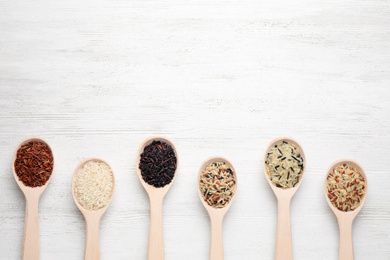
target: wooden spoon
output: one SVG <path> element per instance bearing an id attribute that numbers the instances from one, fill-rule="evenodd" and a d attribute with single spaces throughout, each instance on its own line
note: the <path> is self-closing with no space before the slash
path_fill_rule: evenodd
<path id="1" fill-rule="evenodd" d="M 17 152 L 21 146 L 31 141 L 36 141 L 44 143 L 52 150 L 49 144 L 44 139 L 37 137 L 30 137 L 20 142 L 15 150 L 12 162 L 13 175 L 18 185 L 24 194 L 26 201 L 25 226 L 24 227 L 23 249 L 22 258 L 24 260 L 39 260 L 39 239 L 38 216 L 38 206 L 40 197 L 46 188 L 50 181 L 51 177 L 49 179 L 43 186 L 37 187 L 31 187 L 25 186 L 23 182 L 19 180 L 15 170 L 15 163 Z M 54 155 L 53 157 L 53 171 L 54 169 Z"/>
<path id="2" fill-rule="evenodd" d="M 115 187 L 115 178 L 113 178 L 113 189 L 107 205 L 97 210 L 89 210 L 84 208 L 78 201 L 75 192 L 75 181 L 79 172 L 84 165 L 89 162 L 92 161 L 105 163 L 112 171 L 112 168 L 109 163 L 102 159 L 98 158 L 88 158 L 81 161 L 77 166 L 74 172 L 72 182 L 72 194 L 75 202 L 77 206 L 84 216 L 86 221 L 86 236 L 85 253 L 84 260 L 100 260 L 99 239 L 99 233 L 100 221 L 102 217 L 107 209 L 112 199 Z"/>
<path id="3" fill-rule="evenodd" d="M 330 207 L 336 216 L 338 220 L 339 227 L 340 233 L 340 241 L 339 260 L 353 260 L 354 258 L 353 252 L 352 229 L 352 225 L 353 221 L 357 215 L 360 211 L 365 201 L 368 187 L 367 182 L 367 177 L 361 165 L 354 160 L 346 159 L 335 161 L 330 167 L 327 172 L 325 179 L 325 184 L 324 188 L 325 194 L 326 199 Z M 358 169 L 365 181 L 365 191 L 366 193 L 360 203 L 359 207 L 352 211 L 346 212 L 340 210 L 332 204 L 328 197 L 327 182 L 327 178 L 329 174 L 334 171 L 332 170 L 342 164 L 348 164 Z"/>
<path id="4" fill-rule="evenodd" d="M 234 187 L 235 195 L 237 188 L 237 179 L 236 172 L 232 164 L 226 159 L 222 157 L 215 156 L 209 158 L 205 160 L 199 170 L 198 175 L 198 187 L 197 187 L 200 200 L 207 211 L 209 215 L 211 224 L 211 236 L 210 249 L 209 260 L 223 260 L 223 245 L 222 232 L 223 220 L 225 215 L 229 209 L 232 203 L 235 196 L 234 194 L 229 203 L 224 206 L 226 207 L 220 208 L 215 208 L 209 205 L 204 199 L 200 191 L 199 186 L 201 175 L 203 170 L 205 170 L 206 166 L 213 162 L 224 162 L 230 166 L 233 172 L 234 179 L 236 182 Z"/>
<path id="5" fill-rule="evenodd" d="M 288 142 L 294 145 L 299 150 L 300 154 L 303 159 L 303 170 L 300 176 L 299 182 L 292 188 L 281 188 L 277 187 L 270 179 L 266 168 L 264 163 L 264 170 L 265 176 L 269 184 L 276 196 L 278 201 L 278 215 L 277 234 L 276 239 L 275 260 L 293 260 L 292 240 L 291 236 L 290 213 L 290 203 L 293 196 L 299 187 L 303 179 L 306 166 L 306 159 L 303 150 L 297 141 L 291 138 L 283 137 L 272 140 L 266 150 L 264 158 L 264 162 L 267 160 L 267 156 L 270 148 L 284 141 Z"/>
<path id="6" fill-rule="evenodd" d="M 166 138 L 157 136 L 155 137 L 151 137 L 145 140 L 141 145 L 138 151 L 136 161 L 136 170 L 141 183 L 146 191 L 149 197 L 150 203 L 150 222 L 149 237 L 147 259 L 150 260 L 160 260 L 164 259 L 164 248 L 163 233 L 162 210 L 163 200 L 168 191 L 172 185 L 175 178 L 178 166 L 178 156 L 176 148 L 172 141 Z M 147 183 L 143 180 L 139 166 L 141 154 L 143 153 L 145 147 L 154 141 L 158 141 L 165 142 L 173 148 L 176 158 L 176 171 L 174 176 L 171 182 L 163 187 L 157 188 Z"/>

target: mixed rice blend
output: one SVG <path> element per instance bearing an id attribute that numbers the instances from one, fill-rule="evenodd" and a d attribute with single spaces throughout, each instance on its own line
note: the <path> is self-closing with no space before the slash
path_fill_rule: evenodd
<path id="1" fill-rule="evenodd" d="M 300 154 L 300 151 L 292 144 L 286 141 L 284 141 L 272 147 L 271 147 L 267 155 L 266 162 L 265 160 L 266 171 L 270 179 L 273 184 L 280 188 L 292 188 L 298 183 L 303 172 L 304 165 L 304 161 Z"/>
<path id="2" fill-rule="evenodd" d="M 365 181 L 359 170 L 351 165 L 347 164 L 343 164 L 333 169 L 333 172 L 328 174 L 327 181 L 327 185 L 328 197 L 333 205 L 342 211 L 352 211 L 356 209 L 360 204 L 365 194 L 366 184 L 365 186 Z"/>
<path id="3" fill-rule="evenodd" d="M 236 182 L 234 178 L 233 172 L 230 165 L 229 165 L 224 162 L 213 162 L 207 165 L 200 178 L 199 187 L 201 193 L 205 201 L 211 206 L 217 208 L 222 208 L 228 204 L 233 196 L 235 192 L 235 186 Z"/>

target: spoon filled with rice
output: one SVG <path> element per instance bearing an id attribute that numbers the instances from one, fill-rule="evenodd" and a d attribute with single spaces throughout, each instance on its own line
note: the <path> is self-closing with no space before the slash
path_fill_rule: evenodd
<path id="1" fill-rule="evenodd" d="M 198 177 L 198 192 L 200 200 L 210 216 L 211 225 L 210 260 L 223 260 L 223 243 L 222 238 L 223 220 L 233 201 L 237 188 L 237 179 L 236 172 L 232 164 L 226 159 L 222 157 L 211 157 L 204 161 L 199 170 Z"/>
<path id="2" fill-rule="evenodd" d="M 339 260 L 354 260 L 352 234 L 352 224 L 355 218 L 360 211 L 365 201 L 367 190 L 367 177 L 361 165 L 353 160 L 345 159 L 334 162 L 328 169 L 325 181 L 325 193 L 326 199 L 330 207 L 338 219 L 340 234 L 340 241 Z"/>
<path id="3" fill-rule="evenodd" d="M 278 203 L 278 217 L 275 256 L 275 260 L 293 260 L 293 255 L 290 220 L 290 203 L 292 198 L 299 187 L 303 179 L 306 166 L 306 160 L 303 150 L 297 141 L 290 138 L 285 137 L 274 139 L 267 148 L 264 159 L 264 170 L 265 176 L 277 199 Z"/>
<path id="4" fill-rule="evenodd" d="M 86 236 L 85 253 L 84 260 L 100 260 L 99 243 L 99 233 L 100 221 L 107 209 L 111 201 L 113 195 L 115 184 L 114 175 L 111 166 L 105 160 L 97 158 L 89 158 L 80 162 L 75 169 L 72 182 L 72 192 L 75 203 L 84 216 L 86 223 Z"/>
<path id="5" fill-rule="evenodd" d="M 164 245 L 163 222 L 163 202 L 166 195 L 170 189 L 176 177 L 178 164 L 178 153 L 176 147 L 172 141 L 167 138 L 160 136 L 154 136 L 144 140 L 139 149 L 137 154 L 136 161 L 137 165 L 136 170 L 140 181 L 145 190 L 148 195 L 150 203 L 150 216 L 149 233 L 147 253 L 147 260 L 164 260 Z"/>

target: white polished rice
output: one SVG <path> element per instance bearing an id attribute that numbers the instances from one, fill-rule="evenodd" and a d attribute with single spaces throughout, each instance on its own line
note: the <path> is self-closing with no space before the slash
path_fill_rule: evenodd
<path id="1" fill-rule="evenodd" d="M 111 195 L 113 191 L 114 179 L 112 171 L 110 167 L 106 164 L 102 162 L 89 161 L 81 168 L 75 180 L 74 187 L 74 192 L 78 201 L 85 209 L 90 210 L 97 210 L 102 208 L 108 204 L 110 200 Z"/>

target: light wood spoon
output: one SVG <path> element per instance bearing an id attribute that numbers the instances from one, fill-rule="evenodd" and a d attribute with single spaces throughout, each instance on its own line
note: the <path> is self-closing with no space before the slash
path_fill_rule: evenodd
<path id="1" fill-rule="evenodd" d="M 330 207 L 336 216 L 338 220 L 339 227 L 340 233 L 340 239 L 339 260 L 353 260 L 354 258 L 353 250 L 352 229 L 352 225 L 353 221 L 357 215 L 360 211 L 365 201 L 368 187 L 367 182 L 367 177 L 361 165 L 354 160 L 346 159 L 335 161 L 330 167 L 327 172 L 325 179 L 325 187 L 324 185 L 326 199 Z M 364 179 L 365 183 L 365 194 L 359 205 L 355 210 L 347 212 L 342 211 L 333 205 L 328 197 L 327 182 L 327 178 L 329 174 L 333 172 L 333 169 L 342 164 L 349 164 L 358 169 Z"/>
<path id="2" fill-rule="evenodd" d="M 166 138 L 158 136 L 147 138 L 143 143 L 142 143 L 138 151 L 136 161 L 136 168 L 137 174 L 141 182 L 149 197 L 150 203 L 150 219 L 149 236 L 148 247 L 147 260 L 160 260 L 164 259 L 164 250 L 163 231 L 162 212 L 163 200 L 165 196 L 175 180 L 178 166 L 178 156 L 176 148 L 172 141 Z M 158 141 L 165 142 L 173 148 L 176 158 L 176 170 L 173 178 L 171 182 L 163 187 L 157 188 L 145 182 L 142 177 L 141 172 L 139 168 L 140 159 L 145 147 L 154 141 Z"/>
<path id="3" fill-rule="evenodd" d="M 293 258 L 292 239 L 291 235 L 290 214 L 290 203 L 292 198 L 302 182 L 304 177 L 304 173 L 306 168 L 306 160 L 305 155 L 303 150 L 297 141 L 291 138 L 283 137 L 272 140 L 266 150 L 264 158 L 264 162 L 267 160 L 267 156 L 270 148 L 284 141 L 288 142 L 292 144 L 299 150 L 300 154 L 303 159 L 303 170 L 300 178 L 298 183 L 294 187 L 290 188 L 283 188 L 277 187 L 270 179 L 266 168 L 264 163 L 264 172 L 265 176 L 277 199 L 278 203 L 278 215 L 277 234 L 276 239 L 275 260 L 292 260 Z"/>
<path id="4" fill-rule="evenodd" d="M 222 232 L 223 220 L 225 215 L 231 206 L 236 193 L 237 187 L 237 179 L 236 172 L 232 164 L 225 158 L 217 156 L 209 158 L 205 160 L 199 170 L 198 175 L 197 187 L 200 200 L 207 211 L 209 215 L 211 224 L 211 236 L 210 249 L 209 260 L 223 260 L 223 245 Z M 224 162 L 230 165 L 231 169 L 232 169 L 235 182 L 234 190 L 234 194 L 229 203 L 222 208 L 215 208 L 209 205 L 204 199 L 199 188 L 200 179 L 203 171 L 206 167 L 208 165 L 213 162 Z"/>
<path id="5" fill-rule="evenodd" d="M 112 168 L 109 163 L 102 159 L 98 158 L 88 158 L 81 161 L 77 166 L 74 172 L 72 182 L 72 194 L 75 202 L 77 206 L 84 216 L 86 223 L 86 239 L 84 260 L 100 260 L 99 239 L 99 235 L 100 221 L 102 217 L 106 211 L 112 199 L 113 194 L 115 189 L 115 177 L 113 180 L 113 188 L 108 204 L 102 208 L 97 210 L 89 210 L 84 208 L 78 201 L 76 197 L 75 190 L 75 181 L 80 170 L 85 164 L 91 161 L 106 163 L 113 173 Z M 112 176 L 114 177 L 114 172 Z"/>
<path id="6" fill-rule="evenodd" d="M 37 137 L 31 137 L 21 141 L 18 145 L 14 153 L 12 162 L 13 162 L 12 168 L 14 177 L 18 185 L 24 194 L 26 201 L 25 226 L 24 227 L 23 249 L 22 258 L 24 260 L 39 260 L 39 243 L 38 212 L 38 208 L 39 200 L 42 194 L 51 180 L 51 175 L 47 182 L 43 186 L 37 187 L 31 187 L 25 186 L 23 182 L 19 180 L 15 170 L 15 163 L 17 152 L 21 146 L 31 141 L 36 141 L 41 142 L 46 144 L 53 153 L 53 152 L 49 144 L 44 139 Z M 53 169 L 52 174 L 54 170 L 54 154 L 53 156 Z"/>

